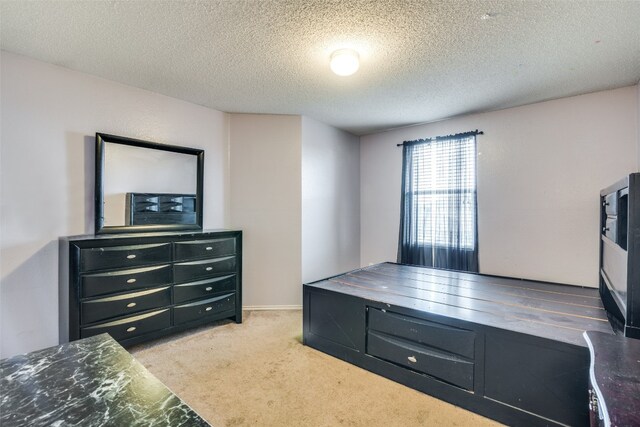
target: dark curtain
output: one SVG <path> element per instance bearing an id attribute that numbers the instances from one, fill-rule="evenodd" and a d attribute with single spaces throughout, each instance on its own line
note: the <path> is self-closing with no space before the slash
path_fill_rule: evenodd
<path id="1" fill-rule="evenodd" d="M 405 142 L 403 148 L 403 167 L 401 201 L 401 213 L 398 258 L 398 263 L 419 265 L 465 271 L 478 272 L 477 205 L 476 176 L 476 134 L 463 135 Z"/>

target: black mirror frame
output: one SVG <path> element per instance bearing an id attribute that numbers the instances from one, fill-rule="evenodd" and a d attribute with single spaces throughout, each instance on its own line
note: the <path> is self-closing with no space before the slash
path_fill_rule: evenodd
<path id="1" fill-rule="evenodd" d="M 96 133 L 95 162 L 95 234 L 135 233 L 142 232 L 174 231 L 187 230 L 202 230 L 203 220 L 203 188 L 204 166 L 204 150 L 186 147 L 163 144 L 101 133 Z M 104 226 L 104 177 L 105 143 L 113 143 L 138 147 L 179 153 L 197 156 L 196 218 L 196 224 L 165 224 L 118 226 Z"/>

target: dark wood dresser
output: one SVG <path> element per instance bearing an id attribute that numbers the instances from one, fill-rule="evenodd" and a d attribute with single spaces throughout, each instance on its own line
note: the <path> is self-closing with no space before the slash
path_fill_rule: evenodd
<path id="1" fill-rule="evenodd" d="M 130 345 L 225 318 L 232 318 L 240 324 L 242 320 L 242 231 L 205 230 L 199 231 L 162 233 L 95 235 L 65 237 L 60 239 L 60 290 L 59 294 L 60 316 L 60 343 L 97 335 L 106 332 L 123 345 Z"/>
<path id="2" fill-rule="evenodd" d="M 628 338 L 618 335 L 611 335 L 592 331 L 584 332 L 584 337 L 589 347 L 591 359 L 589 390 L 589 407 L 591 415 L 591 426 L 640 426 L 640 340 Z"/>

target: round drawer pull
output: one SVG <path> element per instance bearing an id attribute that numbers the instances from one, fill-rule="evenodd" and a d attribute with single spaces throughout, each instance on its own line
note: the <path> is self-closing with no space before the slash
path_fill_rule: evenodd
<path id="1" fill-rule="evenodd" d="M 210 267 L 206 267 L 206 271 L 210 271 L 213 270 L 213 267 L 209 266 Z"/>
<path id="2" fill-rule="evenodd" d="M 210 251 L 214 248 L 210 246 L 205 248 L 207 251 Z"/>
<path id="3" fill-rule="evenodd" d="M 408 359 L 410 362 L 415 363 L 417 362 L 417 359 L 413 356 L 409 356 Z"/>
<path id="4" fill-rule="evenodd" d="M 136 257 L 136 255 L 134 254 L 129 254 L 131 255 L 127 255 L 127 259 L 135 259 Z"/>
<path id="5" fill-rule="evenodd" d="M 129 332 L 132 332 L 136 330 L 137 329 L 134 325 L 133 327 L 126 328 L 128 329 L 125 331 Z"/>
<path id="6" fill-rule="evenodd" d="M 131 308 L 136 306 L 137 304 L 134 302 L 129 303 L 127 304 L 127 308 Z"/>
<path id="7" fill-rule="evenodd" d="M 206 307 L 205 311 L 211 311 L 212 309 L 212 307 Z"/>
<path id="8" fill-rule="evenodd" d="M 138 280 L 134 278 L 131 278 L 127 280 L 128 285 L 129 284 L 132 284 L 136 282 Z"/>
<path id="9" fill-rule="evenodd" d="M 210 286 L 208 287 L 206 287 L 205 289 L 206 291 L 210 291 L 214 288 Z"/>

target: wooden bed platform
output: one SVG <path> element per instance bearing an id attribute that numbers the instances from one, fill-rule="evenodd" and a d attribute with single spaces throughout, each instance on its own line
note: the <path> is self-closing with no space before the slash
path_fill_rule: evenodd
<path id="1" fill-rule="evenodd" d="M 509 425 L 589 425 L 588 386 L 589 351 L 582 335 L 584 331 L 598 331 L 613 334 L 597 290 L 579 287 L 388 263 L 383 263 L 304 285 L 304 343 L 317 349 L 426 393 Z"/>

